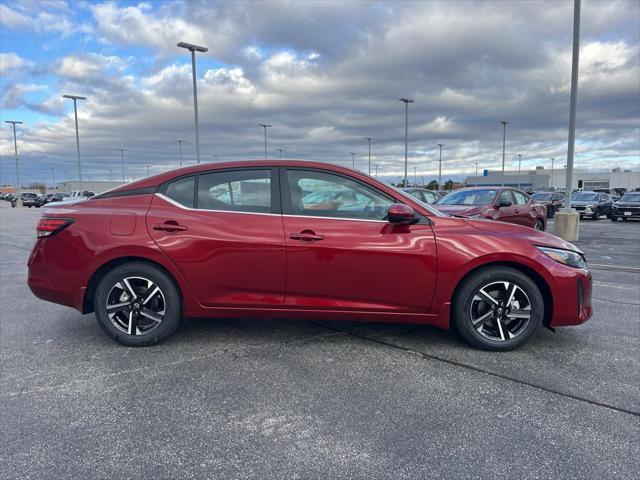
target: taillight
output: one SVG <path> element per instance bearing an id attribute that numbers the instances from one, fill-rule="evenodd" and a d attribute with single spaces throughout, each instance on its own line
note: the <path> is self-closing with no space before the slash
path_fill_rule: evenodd
<path id="1" fill-rule="evenodd" d="M 39 222 L 36 228 L 38 238 L 42 238 L 47 237 L 59 232 L 73 223 L 73 219 L 69 218 L 56 218 L 42 217 Z"/>

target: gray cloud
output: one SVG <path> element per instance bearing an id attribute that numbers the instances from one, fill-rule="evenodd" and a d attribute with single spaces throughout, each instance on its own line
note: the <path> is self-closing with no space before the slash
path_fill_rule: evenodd
<path id="1" fill-rule="evenodd" d="M 47 71 L 56 76 L 58 90 L 88 95 L 80 110 L 81 141 L 88 172 L 103 178 L 119 165 L 117 148 L 126 148 L 130 171 L 141 176 L 147 163 L 157 170 L 177 165 L 176 138 L 185 139 L 185 157 L 194 161 L 192 96 L 190 64 L 175 47 L 176 40 L 201 42 L 211 49 L 201 60 L 215 58 L 225 66 L 199 69 L 198 81 L 203 159 L 210 160 L 213 153 L 226 160 L 262 156 L 260 121 L 270 122 L 270 151 L 283 147 L 286 156 L 316 159 L 351 165 L 350 151 L 358 152 L 358 167 L 365 168 L 366 136 L 374 137 L 373 162 L 384 168 L 383 173 L 399 175 L 403 167 L 403 108 L 397 97 L 408 95 L 417 100 L 410 108 L 410 164 L 429 177 L 436 173 L 435 143 L 445 143 L 446 175 L 470 173 L 476 160 L 483 167 L 496 167 L 501 151 L 501 131 L 497 120 L 508 120 L 508 160 L 520 152 L 529 167 L 566 156 L 572 17 L 571 2 L 214 2 L 162 3 L 158 9 L 109 3 L 92 6 L 95 35 L 107 46 L 104 51 L 78 51 L 52 62 Z M 579 98 L 577 164 L 585 168 L 640 167 L 640 38 L 640 5 L 636 2 L 593 2 L 583 4 L 581 75 Z M 22 138 L 24 154 L 41 163 L 56 163 L 72 172 L 75 143 L 72 117 L 68 114 L 55 121 L 31 125 Z M 126 47 L 146 46 L 156 57 L 151 66 L 138 67 Z M 52 98 L 37 106 L 22 100 L 27 109 L 58 114 L 65 104 Z M 1 154 L 10 155 L 6 141 Z"/>

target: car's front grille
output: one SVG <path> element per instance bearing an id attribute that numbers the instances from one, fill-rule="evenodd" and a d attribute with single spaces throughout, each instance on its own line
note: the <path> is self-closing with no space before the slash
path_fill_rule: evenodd
<path id="1" fill-rule="evenodd" d="M 577 206 L 574 208 L 578 211 L 584 211 L 586 207 L 582 206 Z"/>

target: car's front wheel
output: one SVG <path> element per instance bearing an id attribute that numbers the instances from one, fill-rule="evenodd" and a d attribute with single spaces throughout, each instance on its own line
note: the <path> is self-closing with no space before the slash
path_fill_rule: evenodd
<path id="1" fill-rule="evenodd" d="M 97 287 L 94 298 L 94 308 L 99 325 L 111 337 L 124 345 L 133 346 L 145 346 L 157 343 L 172 334 L 178 326 L 182 317 L 182 303 L 178 289 L 171 278 L 161 268 L 142 262 L 133 262 L 118 266 L 102 278 Z"/>
<path id="2" fill-rule="evenodd" d="M 544 301 L 539 289 L 532 279 L 520 271 L 507 267 L 489 267 L 474 273 L 463 281 L 455 295 L 452 310 L 454 327 L 465 341 L 474 346 L 485 350 L 504 351 L 515 349 L 526 342 L 542 322 L 544 315 Z"/>
<path id="3" fill-rule="evenodd" d="M 538 218 L 534 224 L 533 228 L 540 231 L 544 231 L 545 230 L 543 221 L 539 219 Z"/>

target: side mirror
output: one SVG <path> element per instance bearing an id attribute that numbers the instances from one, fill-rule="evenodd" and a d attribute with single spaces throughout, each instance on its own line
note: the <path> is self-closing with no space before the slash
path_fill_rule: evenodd
<path id="1" fill-rule="evenodd" d="M 399 224 L 413 224 L 418 222 L 420 220 L 415 216 L 415 212 L 412 207 L 402 204 L 395 203 L 390 206 L 388 210 L 387 216 L 390 223 Z"/>
<path id="2" fill-rule="evenodd" d="M 510 201 L 502 200 L 504 201 L 500 201 L 497 205 L 497 208 L 505 207 L 509 207 L 512 206 L 512 202 Z"/>

